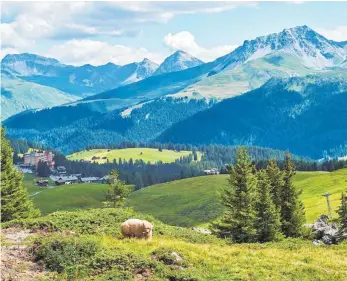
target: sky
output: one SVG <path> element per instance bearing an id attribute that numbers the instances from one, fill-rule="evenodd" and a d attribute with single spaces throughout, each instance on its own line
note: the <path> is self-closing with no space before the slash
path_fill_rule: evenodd
<path id="1" fill-rule="evenodd" d="M 168 56 L 178 50 L 184 51 L 206 62 L 211 61 L 230 52 L 246 40 L 281 31 L 285 28 L 306 25 L 329 39 L 337 41 L 347 41 L 347 2 L 305 2 L 299 1 L 277 2 L 115 2 L 52 2 L 1 2 L 1 57 L 11 53 L 31 53 L 54 58 L 66 64 L 81 65 L 85 64 L 100 65 L 110 62 L 122 65 L 147 58 L 159 64 Z"/>

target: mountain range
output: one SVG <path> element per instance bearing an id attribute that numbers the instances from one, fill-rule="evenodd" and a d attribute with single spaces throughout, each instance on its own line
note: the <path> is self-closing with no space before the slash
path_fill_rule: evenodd
<path id="1" fill-rule="evenodd" d="M 30 110 L 9 118 L 5 123 L 11 136 L 28 138 L 33 141 L 42 141 L 65 152 L 80 149 L 90 144 L 118 142 L 123 140 L 172 142 L 202 144 L 210 143 L 233 144 L 249 144 L 281 149 L 289 149 L 304 156 L 319 157 L 325 151 L 345 144 L 346 136 L 346 95 L 345 81 L 346 77 L 347 42 L 337 42 L 327 39 L 305 25 L 293 28 L 286 29 L 281 32 L 246 41 L 232 52 L 209 63 L 205 63 L 181 51 L 175 53 L 166 59 L 159 67 L 154 67 L 148 60 L 141 63 L 147 65 L 145 73 L 137 71 L 137 75 L 123 80 L 122 85 L 115 82 L 113 89 L 85 97 L 83 92 L 73 93 L 83 98 L 57 107 L 40 110 Z M 47 76 L 34 75 L 32 67 L 29 77 L 26 68 L 16 67 L 17 63 L 11 63 L 2 71 L 29 82 L 36 77 L 35 83 L 49 80 L 48 75 L 51 65 L 61 65 L 57 60 L 39 58 L 42 68 L 34 70 Z M 80 145 L 71 145 L 73 139 L 79 141 Z M 79 86 L 83 80 L 75 78 Z M 101 69 L 106 66 L 88 67 Z M 117 66 L 108 65 L 116 71 Z M 44 124 L 38 120 L 48 120 Z M 334 108 L 338 109 L 332 114 Z"/>
<path id="2" fill-rule="evenodd" d="M 80 66 L 73 66 L 60 63 L 58 60 L 27 53 L 6 55 L 1 62 L 1 76 L 3 81 L 1 91 L 4 98 L 2 115 L 3 119 L 27 109 L 36 108 L 41 108 L 59 105 L 73 101 L 111 89 L 133 83 L 144 79 L 151 76 L 169 72 L 178 71 L 204 63 L 182 51 L 178 51 L 170 56 L 159 66 L 153 62 L 147 59 L 122 66 L 111 63 L 99 66 L 86 65 Z"/>

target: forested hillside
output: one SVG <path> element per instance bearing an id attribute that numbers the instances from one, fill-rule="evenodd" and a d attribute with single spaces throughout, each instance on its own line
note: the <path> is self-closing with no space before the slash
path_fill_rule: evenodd
<path id="1" fill-rule="evenodd" d="M 340 73 L 340 76 L 334 77 L 329 75 L 300 77 L 285 79 L 272 79 L 260 88 L 240 96 L 222 101 L 211 108 L 197 114 L 173 126 L 156 139 L 159 141 L 166 142 L 199 144 L 214 143 L 229 145 L 239 144 L 264 146 L 284 150 L 288 149 L 292 152 L 304 156 L 309 156 L 317 159 L 323 157 L 323 151 L 344 145 L 347 138 L 347 94 L 346 73 Z"/>
<path id="2" fill-rule="evenodd" d="M 28 112 L 10 118 L 4 123 L 8 128 L 8 134 L 16 138 L 26 138 L 27 140 L 44 143 L 47 146 L 52 147 L 64 153 L 70 153 L 74 151 L 82 150 L 90 146 L 118 144 L 124 141 L 149 142 L 158 136 L 162 132 L 174 124 L 192 115 L 213 105 L 215 102 L 202 99 L 171 98 L 169 97 L 141 104 L 130 109 L 117 110 L 107 113 L 103 113 L 91 110 L 88 106 L 81 104 L 77 106 L 65 106 Z M 38 122 L 38 120 L 45 120 L 45 122 Z"/>

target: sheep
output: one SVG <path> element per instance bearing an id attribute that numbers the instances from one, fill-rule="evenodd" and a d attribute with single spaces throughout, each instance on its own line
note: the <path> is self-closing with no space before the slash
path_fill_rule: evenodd
<path id="1" fill-rule="evenodd" d="M 121 226 L 121 232 L 124 237 L 144 238 L 149 241 L 152 239 L 152 233 L 153 227 L 152 223 L 149 222 L 145 220 L 133 219 L 128 219 L 128 220 L 122 223 Z"/>

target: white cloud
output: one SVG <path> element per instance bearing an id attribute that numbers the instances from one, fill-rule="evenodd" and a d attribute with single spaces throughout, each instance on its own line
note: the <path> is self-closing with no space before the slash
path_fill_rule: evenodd
<path id="1" fill-rule="evenodd" d="M 146 48 L 133 48 L 120 45 L 111 45 L 105 42 L 93 40 L 78 40 L 74 39 L 60 45 L 53 46 L 45 55 L 56 58 L 62 62 L 67 64 L 80 65 L 86 64 L 101 65 L 110 62 L 120 65 L 131 63 L 135 61 L 142 61 L 145 57 L 155 62 L 160 63 L 165 58 L 158 54 L 149 52 Z"/>
<path id="2" fill-rule="evenodd" d="M 164 23 L 181 14 L 208 13 L 216 13 L 232 9 L 239 5 L 256 5 L 252 3 L 220 2 L 73 2 L 75 1 L 67 2 L 52 1 L 50 2 L 3 2 L 3 21 L 11 25 L 11 28 L 25 40 L 30 39 L 35 39 L 54 38 L 65 39 L 80 38 L 82 34 L 86 36 L 105 35 L 119 36 L 122 35 L 134 36 L 142 27 L 143 23 Z"/>
<path id="3" fill-rule="evenodd" d="M 182 31 L 175 34 L 170 33 L 165 36 L 163 40 L 164 44 L 170 48 L 174 50 L 181 50 L 186 52 L 206 62 L 212 61 L 217 58 L 229 53 L 237 47 L 236 45 L 228 45 L 218 46 L 210 48 L 206 48 L 199 46 L 195 40 L 195 38 L 190 32 L 186 31 Z"/>
<path id="4" fill-rule="evenodd" d="M 339 42 L 343 41 L 347 41 L 347 26 L 338 26 L 336 27 L 331 29 L 321 28 L 317 28 L 316 31 L 320 34 L 331 40 L 337 41 Z"/>
<path id="5" fill-rule="evenodd" d="M 61 2 L 57 1 L 37 2 L 13 2 L 5 1 L 2 5 L 2 16 L 1 31 L 2 35 L 1 46 L 3 53 L 5 49 L 12 52 L 26 52 L 38 49 L 51 49 L 45 54 L 51 54 L 59 58 L 63 58 L 63 62 L 84 63 L 91 63 L 98 64 L 110 61 L 121 64 L 127 63 L 147 57 L 153 61 L 160 62 L 164 56 L 152 53 L 145 49 L 120 46 L 115 46 L 99 41 L 102 36 L 114 37 L 119 36 L 135 36 L 141 33 L 144 24 L 165 23 L 169 21 L 177 15 L 201 13 L 217 13 L 232 9 L 240 5 L 255 6 L 255 3 L 217 2 L 113 2 Z M 177 49 L 181 49 L 208 61 L 231 50 L 234 46 L 222 46 L 208 49 L 198 46 L 193 36 L 193 40 L 189 39 L 191 44 L 185 48 L 178 46 Z M 94 53 L 90 46 L 96 44 L 103 50 L 107 50 L 106 54 Z M 177 34 L 172 34 L 171 44 L 177 45 L 174 41 L 179 39 Z M 51 46 L 56 43 L 55 38 L 66 43 Z M 137 54 L 132 59 L 128 51 Z M 64 50 L 65 54 L 57 53 L 57 49 Z M 89 59 L 87 54 L 93 54 Z M 83 48 L 90 48 L 84 52 Z M 80 50 L 76 49 L 77 44 Z M 40 44 L 40 48 L 36 47 Z"/>

